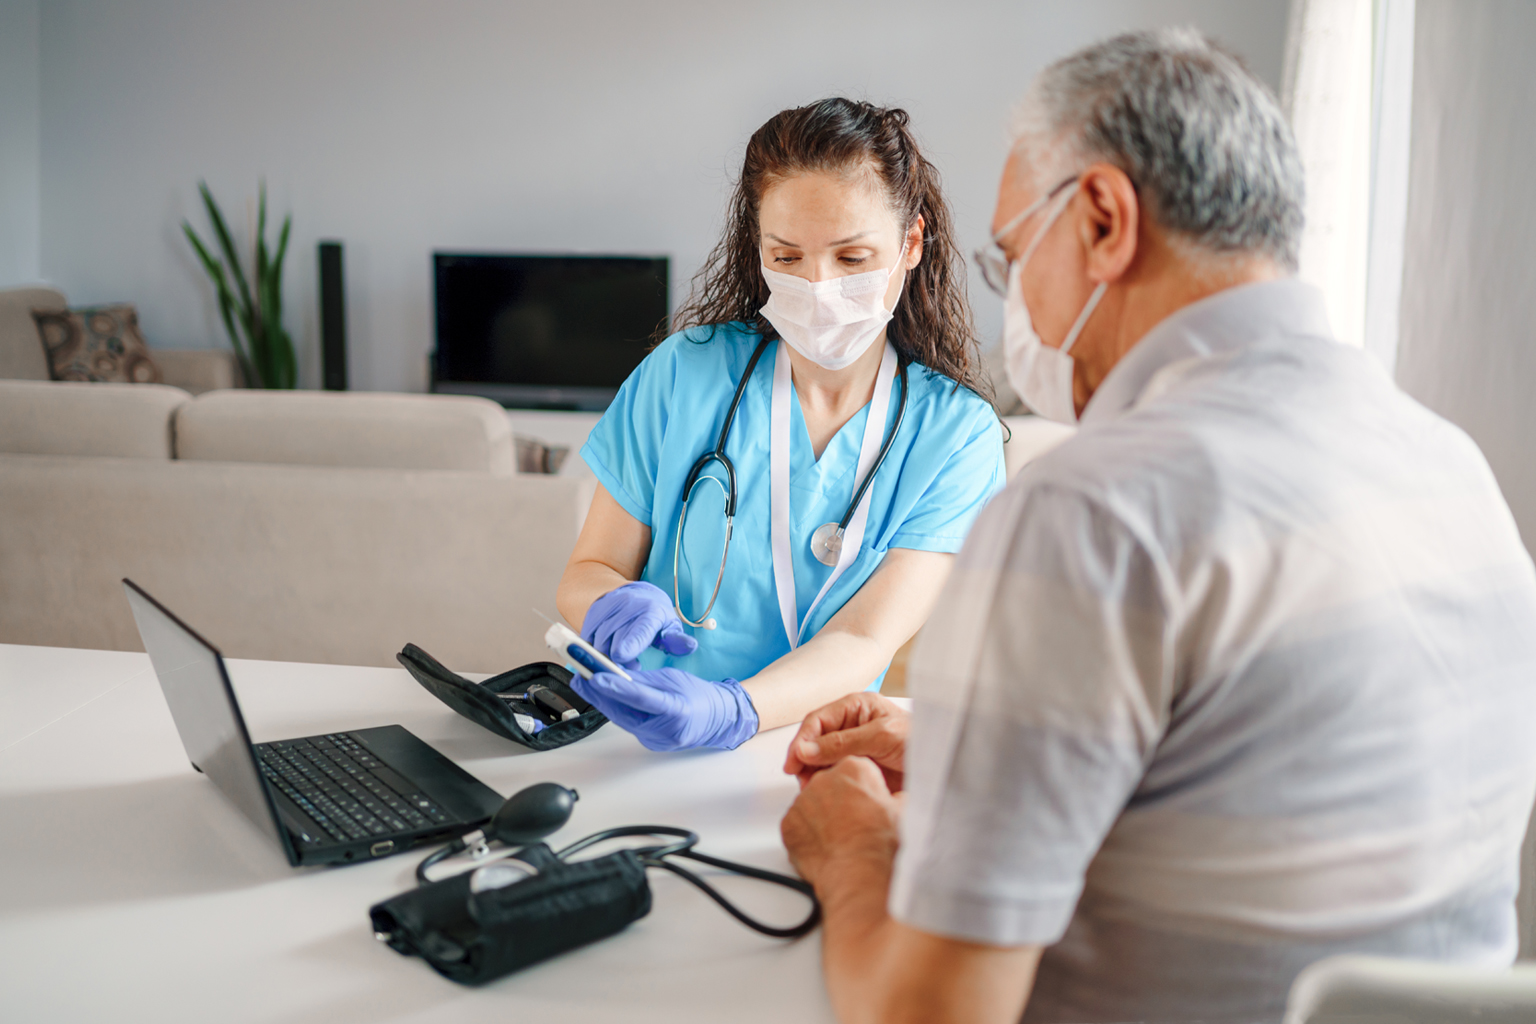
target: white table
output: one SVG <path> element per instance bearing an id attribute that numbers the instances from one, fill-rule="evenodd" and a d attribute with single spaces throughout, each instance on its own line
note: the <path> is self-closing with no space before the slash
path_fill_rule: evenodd
<path id="1" fill-rule="evenodd" d="M 141 654 L 0 645 L 0 1021 L 275 1021 L 320 1023 L 436 1021 L 812 1022 L 833 1020 L 819 974 L 819 932 L 792 944 L 748 932 L 679 878 L 651 871 L 654 910 L 618 936 L 478 989 L 461 988 L 373 939 L 367 907 L 412 885 L 417 852 L 344 868 L 295 869 L 189 765 L 147 658 Z M 543 779 L 574 786 L 582 796 L 570 824 L 552 839 L 558 844 L 613 825 L 644 823 L 684 826 L 702 834 L 702 850 L 779 871 L 789 870 L 776 827 L 797 788 L 779 769 L 789 731 L 765 733 L 733 752 L 656 755 L 613 725 L 563 750 L 530 754 L 454 715 L 400 670 L 232 660 L 229 669 L 255 741 L 394 723 L 402 724 L 504 795 Z M 751 911 L 785 924 L 804 914 L 804 899 L 778 887 L 727 876 L 720 886 Z"/>

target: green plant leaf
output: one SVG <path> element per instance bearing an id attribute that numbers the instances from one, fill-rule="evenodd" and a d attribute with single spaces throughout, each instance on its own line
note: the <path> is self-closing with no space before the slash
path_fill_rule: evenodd
<path id="1" fill-rule="evenodd" d="M 183 230 L 197 254 L 214 286 L 219 303 L 220 314 L 230 341 L 247 381 L 254 381 L 254 370 L 249 355 L 236 326 L 235 303 L 222 266 L 211 254 L 189 223 L 184 221 Z"/>
<path id="2" fill-rule="evenodd" d="M 281 378 L 283 382 L 282 387 L 293 388 L 297 386 L 297 371 L 295 351 L 291 338 L 286 331 L 279 330 L 277 348 L 281 358 Z"/>
<path id="3" fill-rule="evenodd" d="M 269 268 L 265 241 L 266 195 L 265 183 L 263 178 L 259 183 L 258 212 L 255 245 L 254 283 L 258 304 L 258 312 L 264 324 L 270 322 L 271 311 L 265 291 Z"/>
<path id="4" fill-rule="evenodd" d="M 275 273 L 280 274 L 285 258 L 290 238 L 292 218 L 291 214 L 285 217 L 284 222 L 280 230 L 272 260 L 272 266 Z"/>
<path id="5" fill-rule="evenodd" d="M 280 231 L 270 269 L 273 282 L 273 293 L 272 314 L 275 321 L 280 321 L 282 309 L 281 287 L 282 273 L 291 230 L 291 214 L 286 218 Z"/>
<path id="6" fill-rule="evenodd" d="M 291 338 L 282 327 L 282 271 L 291 232 L 291 215 L 286 216 L 274 249 L 267 246 L 265 235 L 266 212 L 265 179 L 259 180 L 257 220 L 252 273 L 248 280 L 228 226 L 205 181 L 198 185 L 223 261 L 215 257 L 186 221 L 183 228 L 214 284 L 219 300 L 220 314 L 250 386 L 268 388 L 291 388 L 297 385 L 296 355 Z"/>
<path id="7" fill-rule="evenodd" d="M 199 187 L 206 209 L 230 272 L 238 288 L 244 318 L 248 321 L 252 300 L 251 292 L 240 263 L 238 253 L 227 226 L 218 206 L 205 182 L 200 182 Z"/>
<path id="8" fill-rule="evenodd" d="M 282 330 L 278 318 L 272 315 L 271 309 L 273 285 L 270 275 L 264 275 L 258 286 L 258 298 L 261 308 L 262 330 L 266 364 L 270 369 L 270 387 L 283 387 L 283 361 L 281 349 Z"/>

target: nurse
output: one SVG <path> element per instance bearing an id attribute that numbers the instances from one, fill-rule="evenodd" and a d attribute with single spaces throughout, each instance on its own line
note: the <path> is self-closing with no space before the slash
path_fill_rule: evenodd
<path id="1" fill-rule="evenodd" d="M 760 730 L 800 721 L 809 711 L 850 692 L 878 688 L 893 655 L 924 624 L 976 514 L 1004 482 L 1000 426 L 986 394 L 964 289 L 965 273 L 936 171 L 920 154 L 903 110 L 830 98 L 774 116 L 750 138 L 723 237 L 696 278 L 693 295 L 673 320 L 680 330 L 656 347 L 628 379 L 580 452 L 601 483 L 559 588 L 557 606 L 591 644 L 628 669 L 630 679 L 606 673 L 572 683 L 583 696 L 651 749 L 734 748 Z"/>

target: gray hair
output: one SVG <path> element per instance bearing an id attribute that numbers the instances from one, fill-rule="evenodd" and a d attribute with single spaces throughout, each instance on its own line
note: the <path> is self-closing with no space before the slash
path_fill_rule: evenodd
<path id="1" fill-rule="evenodd" d="M 1014 147 L 1025 149 L 1037 189 L 1042 193 L 1096 160 L 1121 168 L 1137 187 L 1139 198 L 1154 221 L 1203 254 L 1226 256 L 1263 255 L 1294 272 L 1304 220 L 1303 170 L 1293 133 L 1274 96 L 1237 58 L 1191 27 L 1127 33 L 1084 49 L 1047 67 L 1032 84 L 1015 117 Z"/>

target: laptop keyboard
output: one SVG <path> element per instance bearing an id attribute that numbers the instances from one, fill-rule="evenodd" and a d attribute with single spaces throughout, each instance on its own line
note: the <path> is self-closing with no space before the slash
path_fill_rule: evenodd
<path id="1" fill-rule="evenodd" d="M 263 774 L 271 785 L 289 798 L 334 840 L 345 841 L 425 829 L 454 820 L 414 785 L 380 761 L 349 734 L 341 733 L 255 745 Z"/>

